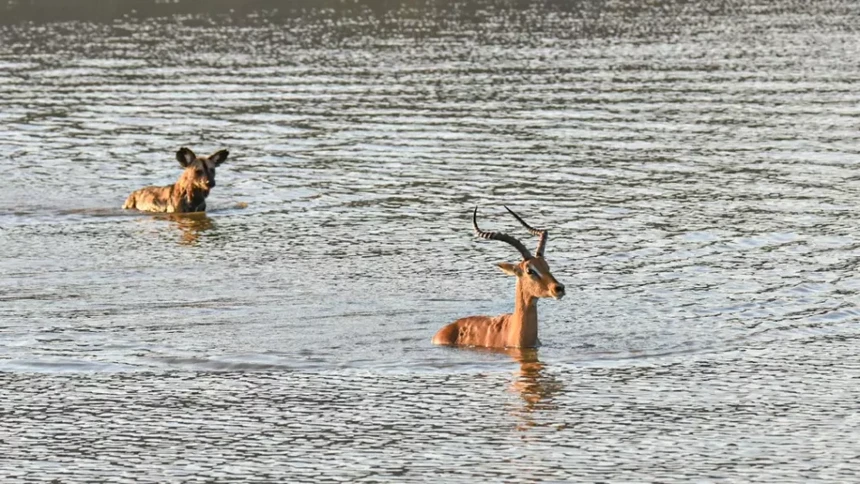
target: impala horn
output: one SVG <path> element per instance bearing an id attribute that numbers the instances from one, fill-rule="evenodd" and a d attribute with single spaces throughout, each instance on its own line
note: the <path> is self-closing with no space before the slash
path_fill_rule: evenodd
<path id="1" fill-rule="evenodd" d="M 548 231 L 545 229 L 536 229 L 527 224 L 521 217 L 505 205 L 506 210 L 518 220 L 527 230 L 531 234 L 539 237 L 536 253 L 537 257 L 543 257 L 548 237 Z"/>
<path id="2" fill-rule="evenodd" d="M 511 245 L 520 252 L 524 260 L 529 260 L 533 258 L 528 249 L 517 239 L 507 234 L 496 232 L 485 232 L 478 228 L 477 221 L 477 211 L 478 207 L 476 205 L 473 215 L 473 226 L 477 236 L 484 239 L 503 241 Z M 541 247 L 539 244 L 539 250 Z"/>

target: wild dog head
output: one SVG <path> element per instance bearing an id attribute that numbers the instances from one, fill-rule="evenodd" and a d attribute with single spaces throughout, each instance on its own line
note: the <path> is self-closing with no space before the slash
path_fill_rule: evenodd
<path id="1" fill-rule="evenodd" d="M 182 147 L 176 152 L 176 157 L 180 165 L 185 169 L 178 182 L 184 188 L 202 192 L 207 195 L 209 190 L 216 186 L 215 177 L 216 168 L 225 161 L 229 154 L 228 150 L 220 150 L 208 156 L 197 156 L 193 151 L 186 147 Z"/>

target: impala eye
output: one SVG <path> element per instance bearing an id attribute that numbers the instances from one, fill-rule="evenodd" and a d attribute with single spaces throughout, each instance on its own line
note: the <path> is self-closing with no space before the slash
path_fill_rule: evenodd
<path id="1" fill-rule="evenodd" d="M 540 278 L 540 274 L 532 268 L 530 266 L 528 269 L 528 274 L 532 277 L 536 278 Z"/>

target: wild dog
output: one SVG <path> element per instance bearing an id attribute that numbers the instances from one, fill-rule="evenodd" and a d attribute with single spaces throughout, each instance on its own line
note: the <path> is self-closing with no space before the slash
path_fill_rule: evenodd
<path id="1" fill-rule="evenodd" d="M 143 211 L 176 213 L 191 212 L 202 212 L 206 210 L 206 204 L 205 200 L 211 190 L 215 185 L 215 168 L 225 161 L 229 153 L 227 150 L 220 150 L 207 157 L 199 157 L 186 147 L 182 147 L 176 153 L 176 158 L 184 170 L 176 183 L 168 186 L 150 186 L 134 191 L 126 200 L 123 209 L 135 209 Z"/>

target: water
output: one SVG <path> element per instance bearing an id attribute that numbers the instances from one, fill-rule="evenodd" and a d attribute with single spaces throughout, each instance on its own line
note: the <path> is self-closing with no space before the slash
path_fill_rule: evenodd
<path id="1" fill-rule="evenodd" d="M 858 134 L 858 5 L 851 2 L 592 3 L 530 7 L 464 4 L 283 11 L 183 13 L 156 18 L 139 9 L 107 22 L 90 10 L 50 12 L 84 17 L 70 23 L 18 22 L 25 6 L 11 7 L 0 35 L 0 472 L 4 482 L 185 482 L 406 481 L 801 482 L 850 480 L 858 470 L 857 361 L 860 241 L 856 234 Z M 503 211 L 505 203 L 550 232 L 547 259 L 569 296 L 539 303 L 541 349 L 514 353 L 436 348 L 429 343 L 436 329 L 461 316 L 508 312 L 514 285 L 493 264 L 518 258 L 511 246 L 472 238 L 469 212 L 478 204 L 483 229 L 510 231 L 533 248 L 535 241 Z M 229 148 L 204 215 L 154 216 L 120 210 L 126 195 L 144 185 L 172 183 L 180 172 L 172 153 L 186 145 L 202 153 Z"/>

